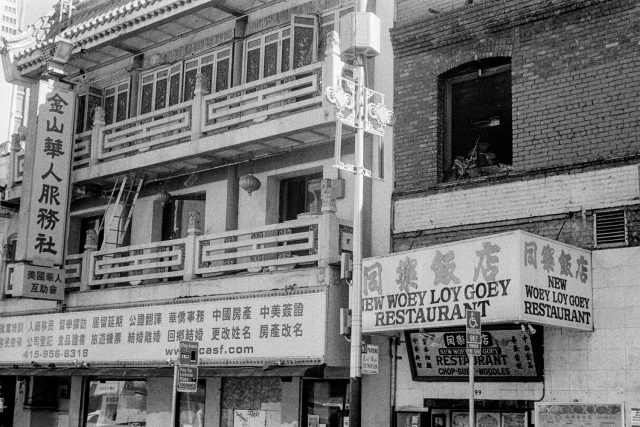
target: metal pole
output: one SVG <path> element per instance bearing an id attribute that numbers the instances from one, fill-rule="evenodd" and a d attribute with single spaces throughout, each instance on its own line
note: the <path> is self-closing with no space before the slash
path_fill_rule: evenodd
<path id="1" fill-rule="evenodd" d="M 365 59 L 364 55 L 357 54 L 354 72 L 354 78 L 356 85 L 356 124 L 357 128 L 355 140 L 355 162 L 356 169 L 354 195 L 353 246 L 353 285 L 351 295 L 351 312 L 352 318 L 350 374 L 350 400 L 349 427 L 361 427 L 361 379 L 362 337 L 362 258 L 363 254 L 362 241 L 363 232 L 362 225 L 364 182 L 364 132 L 363 125 L 365 72 L 364 67 Z M 356 0 L 356 13 L 366 12 L 367 0 Z"/>
<path id="2" fill-rule="evenodd" d="M 171 414 L 172 412 L 171 425 L 175 425 L 177 405 L 177 398 L 178 366 L 178 362 L 174 360 L 174 377 L 172 395 L 172 409 Z"/>
<path id="3" fill-rule="evenodd" d="M 474 379 L 475 359 L 474 361 L 475 356 L 472 354 L 468 354 L 469 364 L 469 382 L 470 386 L 469 391 L 469 427 L 475 427 L 475 419 L 474 396 L 475 391 L 474 388 Z"/>

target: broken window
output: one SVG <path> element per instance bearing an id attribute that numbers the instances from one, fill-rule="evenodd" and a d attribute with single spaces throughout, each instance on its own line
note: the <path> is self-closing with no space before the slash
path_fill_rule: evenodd
<path id="1" fill-rule="evenodd" d="M 492 58 L 463 65 L 443 75 L 444 109 L 443 182 L 448 182 L 498 173 L 510 169 L 512 162 L 512 115 L 510 58 Z"/>

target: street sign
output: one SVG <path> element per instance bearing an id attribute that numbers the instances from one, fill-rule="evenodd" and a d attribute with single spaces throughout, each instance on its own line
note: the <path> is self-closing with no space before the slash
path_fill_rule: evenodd
<path id="1" fill-rule="evenodd" d="M 379 350 L 379 346 L 372 345 L 363 345 L 362 362 L 361 370 L 362 374 L 371 374 L 376 375 L 378 374 Z"/>
<path id="2" fill-rule="evenodd" d="M 480 312 L 475 310 L 466 310 L 466 346 L 468 355 L 481 355 L 481 321 Z"/>
<path id="3" fill-rule="evenodd" d="M 188 341 L 180 341 L 179 362 L 180 365 L 198 365 L 198 342 Z"/>
<path id="4" fill-rule="evenodd" d="M 192 366 L 179 366 L 177 370 L 177 383 L 176 390 L 179 392 L 197 392 L 198 372 L 198 367 Z"/>

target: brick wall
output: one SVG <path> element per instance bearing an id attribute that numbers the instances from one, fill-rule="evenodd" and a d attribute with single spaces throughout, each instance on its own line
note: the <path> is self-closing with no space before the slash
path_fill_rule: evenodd
<path id="1" fill-rule="evenodd" d="M 397 24 L 392 33 L 395 55 L 395 111 L 397 118 L 395 130 L 396 196 L 439 185 L 442 159 L 442 104 L 438 76 L 445 71 L 478 58 L 508 56 L 512 58 L 513 134 L 513 170 L 518 173 L 638 154 L 637 140 L 640 132 L 635 116 L 640 102 L 640 45 L 640 6 L 632 0 L 603 1 L 599 0 L 509 0 L 484 1 L 435 15 L 427 12 L 432 5 L 429 1 L 397 0 Z"/>

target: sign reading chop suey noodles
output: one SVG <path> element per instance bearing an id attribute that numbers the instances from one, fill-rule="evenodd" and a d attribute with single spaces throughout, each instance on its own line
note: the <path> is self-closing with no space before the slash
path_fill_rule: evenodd
<path id="1" fill-rule="evenodd" d="M 363 263 L 363 332 L 373 332 L 415 329 L 425 327 L 464 326 L 466 310 L 480 310 L 483 323 L 505 323 L 522 322 L 593 331 L 591 255 L 589 251 L 520 231 L 505 233 L 380 257 L 366 259 Z"/>

